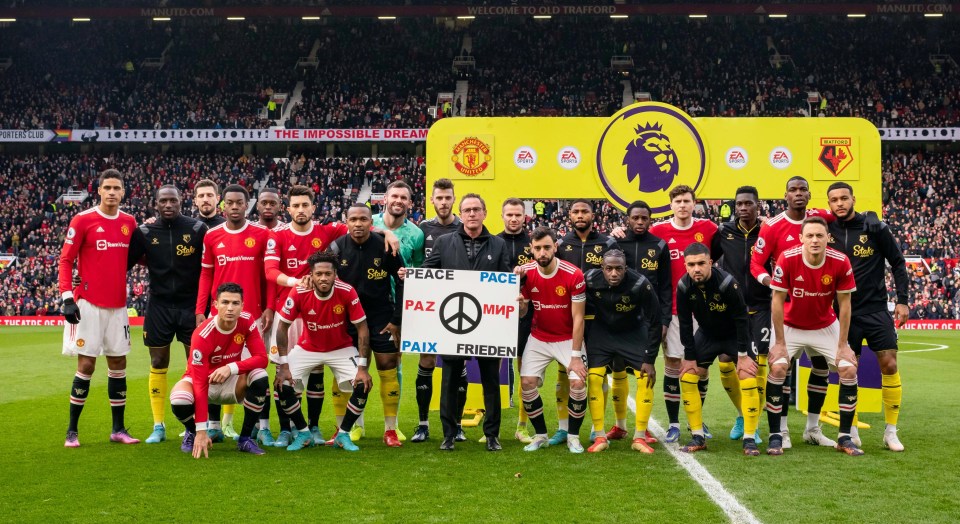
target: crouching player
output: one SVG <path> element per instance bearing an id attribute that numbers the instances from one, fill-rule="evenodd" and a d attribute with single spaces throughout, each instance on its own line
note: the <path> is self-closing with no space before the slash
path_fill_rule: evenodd
<path id="1" fill-rule="evenodd" d="M 700 243 L 692 243 L 683 252 L 686 273 L 677 283 L 676 298 L 680 337 L 684 352 L 681 369 L 681 400 L 693 434 L 691 441 L 680 449 L 689 453 L 706 449 L 702 415 L 702 401 L 698 386 L 702 377 L 706 376 L 709 367 L 718 356 L 725 355 L 736 360 L 741 392 L 741 408 L 744 420 L 743 452 L 749 456 L 759 456 L 755 438 L 759 414 L 759 397 L 756 378 L 756 353 L 751 345 L 747 309 L 735 278 L 721 269 L 713 267 L 709 248 Z M 700 325 L 694 333 L 694 319 Z"/>
<path id="2" fill-rule="evenodd" d="M 268 383 L 266 350 L 255 319 L 243 310 L 243 288 L 235 283 L 224 283 L 217 288 L 216 301 L 217 314 L 205 320 L 196 328 L 191 341 L 191 353 L 185 376 L 174 386 L 170 396 L 172 411 L 186 428 L 181 447 L 182 451 L 193 454 L 194 458 L 208 457 L 212 442 L 209 436 L 208 406 L 210 402 L 225 405 L 243 403 L 245 415 L 238 442 L 238 450 L 260 456 L 265 452 L 257 446 L 251 435 L 266 400 Z M 241 360 L 241 355 L 245 345 L 251 356 Z"/>
<path id="3" fill-rule="evenodd" d="M 350 451 L 359 451 L 350 436 L 350 430 L 363 412 L 372 384 L 368 369 L 370 350 L 370 337 L 365 314 L 355 289 L 337 278 L 340 256 L 327 252 L 318 252 L 308 257 L 307 264 L 313 289 L 298 287 L 293 289 L 278 314 L 277 344 L 279 355 L 274 387 L 279 392 L 280 406 L 300 432 L 286 450 L 295 451 L 314 445 L 314 441 L 302 413 L 298 393 L 308 381 L 311 370 L 322 364 L 333 371 L 335 381 L 342 393 L 353 392 L 347 403 L 347 409 L 334 440 L 334 446 Z M 303 331 L 295 346 L 289 351 L 288 328 L 298 317 L 303 323 Z M 357 330 L 357 347 L 354 346 L 346 323 L 351 322 Z"/>
<path id="4" fill-rule="evenodd" d="M 598 452 L 609 448 L 608 440 L 604 433 L 605 400 L 602 389 L 607 367 L 618 357 L 632 369 L 638 380 L 636 399 L 636 426 L 632 448 L 643 453 L 652 453 L 646 433 L 653 400 L 653 388 L 656 378 L 655 362 L 662 335 L 661 313 L 657 292 L 650 281 L 638 272 L 627 268 L 626 257 L 622 251 L 614 249 L 603 254 L 601 269 L 589 269 L 585 276 L 587 289 L 586 298 L 595 315 L 587 336 L 588 384 L 589 403 L 594 431 L 598 436 L 587 452 Z"/>

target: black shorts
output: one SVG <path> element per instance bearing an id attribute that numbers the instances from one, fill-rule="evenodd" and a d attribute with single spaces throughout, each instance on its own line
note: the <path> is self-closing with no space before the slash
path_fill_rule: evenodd
<path id="1" fill-rule="evenodd" d="M 848 340 L 851 348 L 859 358 L 861 352 L 864 338 L 869 346 L 872 351 L 898 350 L 898 337 L 892 317 L 886 310 L 872 313 L 851 315 Z"/>
<path id="2" fill-rule="evenodd" d="M 594 331 L 586 345 L 587 367 L 591 368 L 608 367 L 614 368 L 614 362 L 619 360 L 617 368 L 621 362 L 624 368 L 629 367 L 637 369 L 643 364 L 644 346 L 648 338 L 646 325 L 626 333 L 613 333 L 602 331 L 605 327 L 600 326 Z"/>
<path id="3" fill-rule="evenodd" d="M 170 345 L 175 337 L 180 342 L 186 345 L 190 345 L 192 335 L 196 327 L 196 317 L 193 306 L 185 307 L 176 307 L 165 305 L 152 299 L 148 304 L 145 316 L 143 330 L 143 340 L 146 347 L 164 347 Z"/>
<path id="4" fill-rule="evenodd" d="M 389 321 L 381 322 L 375 322 L 371 323 L 368 317 L 367 322 L 370 338 L 371 349 L 373 353 L 381 353 L 386 354 L 399 353 L 399 349 L 390 338 L 389 332 L 380 335 L 380 331 L 386 327 Z M 354 346 L 359 349 L 357 335 L 354 328 L 349 330 Z"/>
<path id="5" fill-rule="evenodd" d="M 737 340 L 732 338 L 728 339 L 720 339 L 706 336 L 701 329 L 695 333 L 696 360 L 698 367 L 707 368 L 721 355 L 727 355 L 735 362 L 738 357 L 738 347 Z"/>
<path id="6" fill-rule="evenodd" d="M 772 316 L 770 310 L 759 310 L 748 315 L 749 328 L 751 335 L 751 341 L 755 352 L 759 355 L 767 355 L 769 351 L 770 342 L 772 338 Z"/>

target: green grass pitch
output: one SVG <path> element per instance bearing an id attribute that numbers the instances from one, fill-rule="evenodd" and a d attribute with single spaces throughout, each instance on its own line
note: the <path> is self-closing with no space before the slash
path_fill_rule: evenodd
<path id="1" fill-rule="evenodd" d="M 237 521 L 412 522 L 478 521 L 491 522 L 650 522 L 665 521 L 723 522 L 728 518 L 659 443 L 653 456 L 638 455 L 623 441 L 598 455 L 571 456 L 564 448 L 551 448 L 528 455 L 512 437 L 517 410 L 505 410 L 502 428 L 503 453 L 485 453 L 479 428 L 467 430 L 472 441 L 458 445 L 454 453 L 438 452 L 439 417 L 432 413 L 433 440 L 425 444 L 406 443 L 402 449 L 388 449 L 381 443 L 382 411 L 375 391 L 367 410 L 367 434 L 355 455 L 325 447 L 293 453 L 271 448 L 265 457 L 240 455 L 232 443 L 216 444 L 209 460 L 195 460 L 179 452 L 179 424 L 168 411 L 169 440 L 161 445 L 122 446 L 109 443 L 110 417 L 106 393 L 106 364 L 101 359 L 80 425 L 81 449 L 62 448 L 67 419 L 69 386 L 76 360 L 60 356 L 61 328 L 3 328 L 0 332 L 0 442 L 5 448 L 0 454 L 0 512 L 7 522 Z M 960 375 L 960 350 L 952 332 L 904 332 L 900 366 L 905 390 L 900 435 L 908 451 L 896 455 L 880 448 L 883 420 L 879 413 L 861 416 L 874 428 L 862 432 L 866 456 L 857 458 L 799 443 L 804 418 L 795 410 L 790 421 L 795 448 L 782 457 L 744 458 L 739 443 L 726 438 L 734 415 L 715 370 L 704 416 L 716 436 L 696 459 L 762 522 L 957 522 L 960 512 L 955 490 L 960 463 L 957 380 Z M 129 358 L 127 423 L 135 437 L 146 438 L 152 425 L 146 388 L 149 361 L 136 327 L 134 350 Z M 416 357 L 406 356 L 400 426 L 410 435 L 416 420 L 414 385 Z M 333 426 L 332 405 L 327 399 L 321 428 L 328 434 Z M 665 416 L 659 391 L 653 416 L 663 424 Z M 171 370 L 183 369 L 183 353 L 175 349 Z M 555 411 L 548 406 L 548 425 L 555 425 Z M 915 352 L 940 345 L 950 346 L 946 350 Z M 552 382 L 543 387 L 549 399 Z M 178 376 L 171 371 L 171 387 Z"/>

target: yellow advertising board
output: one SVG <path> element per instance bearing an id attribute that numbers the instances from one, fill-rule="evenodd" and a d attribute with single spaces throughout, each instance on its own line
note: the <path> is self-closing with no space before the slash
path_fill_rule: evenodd
<path id="1" fill-rule="evenodd" d="M 457 194 L 480 193 L 494 210 L 505 198 L 544 199 L 606 199 L 622 210 L 635 200 L 647 201 L 657 217 L 669 215 L 669 190 L 680 183 L 693 187 L 699 199 L 733 199 L 736 188 L 744 184 L 757 187 L 762 199 L 782 199 L 787 180 L 796 175 L 808 179 L 812 194 L 811 207 L 826 207 L 826 188 L 834 181 L 843 180 L 855 187 L 858 209 L 881 211 L 881 144 L 878 130 L 868 121 L 857 118 L 693 118 L 676 107 L 648 101 L 628 106 L 609 118 L 542 117 L 450 118 L 436 122 L 427 135 L 427 188 L 439 177 L 452 178 Z M 499 231 L 498 220 L 489 220 L 488 228 Z"/>

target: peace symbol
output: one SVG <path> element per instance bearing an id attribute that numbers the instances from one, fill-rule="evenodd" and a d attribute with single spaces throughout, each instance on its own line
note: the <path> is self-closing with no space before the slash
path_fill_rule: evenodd
<path id="1" fill-rule="evenodd" d="M 470 294 L 463 292 L 457 292 L 448 296 L 440 305 L 440 322 L 449 332 L 459 335 L 467 334 L 479 326 L 482 315 L 482 308 L 480 303 Z"/>

